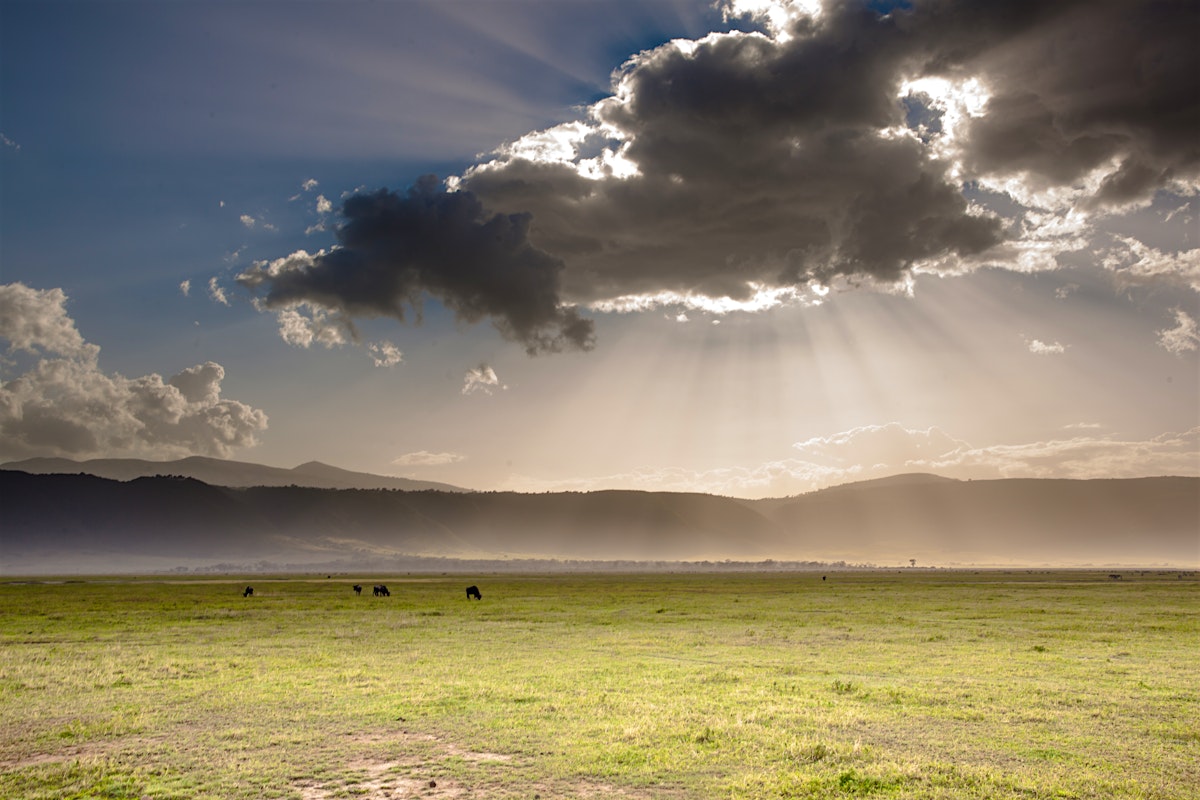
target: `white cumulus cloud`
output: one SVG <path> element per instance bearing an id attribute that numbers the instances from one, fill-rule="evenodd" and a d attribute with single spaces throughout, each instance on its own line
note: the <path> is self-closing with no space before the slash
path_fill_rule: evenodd
<path id="1" fill-rule="evenodd" d="M 219 284 L 218 280 L 215 276 L 210 278 L 208 285 L 209 296 L 213 301 L 226 306 L 231 306 L 230 302 L 224 290 Z"/>
<path id="2" fill-rule="evenodd" d="M 1195 319 L 1181 309 L 1174 310 L 1176 324 L 1174 328 L 1158 330 L 1159 345 L 1165 349 L 1177 355 L 1181 355 L 1186 352 L 1200 349 L 1200 330 Z"/>
<path id="3" fill-rule="evenodd" d="M 368 344 L 366 348 L 376 367 L 390 367 L 403 362 L 403 354 L 397 346 L 388 341 L 381 341 Z"/>
<path id="4" fill-rule="evenodd" d="M 239 448 L 257 445 L 257 434 L 267 428 L 267 414 L 239 401 L 221 398 L 221 383 L 226 374 L 222 366 L 212 361 L 185 369 L 166 380 L 156 372 L 135 379 L 104 372 L 98 364 L 99 347 L 85 342 L 65 310 L 66 295 L 59 289 L 35 290 L 18 283 L 0 286 L 0 337 L 8 342 L 8 349 L 36 353 L 41 357 L 29 370 L 0 384 L 0 457 L 56 456 L 77 458 L 108 457 L 176 458 L 191 455 L 227 457 Z"/>
<path id="5" fill-rule="evenodd" d="M 319 308 L 302 304 L 295 307 L 278 310 L 276 315 L 281 337 L 289 344 L 306 349 L 314 343 L 320 344 L 329 349 L 343 345 L 347 340 L 345 327 L 324 310 Z"/>
<path id="6" fill-rule="evenodd" d="M 65 308 L 67 297 L 60 288 L 38 290 L 19 283 L 0 285 L 0 339 L 7 340 L 9 352 L 16 350 L 32 353 L 43 352 L 71 356 L 92 357 L 98 348 L 85 342 Z"/>
<path id="7" fill-rule="evenodd" d="M 1114 245 L 1106 252 L 1102 262 L 1104 266 L 1115 274 L 1119 283 L 1126 286 L 1156 284 L 1172 284 L 1186 287 L 1200 293 L 1200 248 L 1170 252 L 1159 250 L 1131 237 L 1116 236 Z"/>
<path id="8" fill-rule="evenodd" d="M 915 471 L 935 459 L 940 459 L 969 447 L 966 442 L 956 439 L 936 427 L 925 429 L 908 429 L 895 422 L 889 424 L 862 426 L 829 436 L 809 438 L 793 445 L 803 460 L 822 465 L 861 468 L 869 468 L 876 465 L 901 471 Z"/>
<path id="9" fill-rule="evenodd" d="M 1046 343 L 1038 339 L 1027 339 L 1026 344 L 1029 351 L 1036 355 L 1060 355 L 1066 352 L 1066 346 L 1058 342 Z"/>
<path id="10" fill-rule="evenodd" d="M 485 364 L 481 364 L 477 367 L 468 370 L 465 376 L 462 394 L 466 395 L 481 392 L 490 395 L 495 388 L 508 388 L 501 385 L 498 377 L 493 368 Z"/>

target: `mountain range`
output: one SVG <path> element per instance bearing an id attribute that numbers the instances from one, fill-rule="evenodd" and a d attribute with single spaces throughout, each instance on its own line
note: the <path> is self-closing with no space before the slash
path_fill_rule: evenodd
<path id="1" fill-rule="evenodd" d="M 132 572 L 185 567 L 285 565 L 289 568 L 388 570 L 415 556 L 473 559 L 702 560 L 776 560 L 929 565 L 1102 565 L 1200 567 L 1200 477 L 1168 477 L 1110 480 L 1017 479 L 962 481 L 930 475 L 908 475 L 835 487 L 789 498 L 746 500 L 700 494 L 628 491 L 533 494 L 390 488 L 322 488 L 297 484 L 245 486 L 246 469 L 231 468 L 241 485 L 219 485 L 180 475 L 175 461 L 153 476 L 119 480 L 81 473 L 89 465 L 68 461 L 69 473 L 35 474 L 6 465 L 0 471 L 0 573 Z M 309 473 L 344 478 L 356 474 L 321 466 Z"/>
<path id="2" fill-rule="evenodd" d="M 468 490 L 448 484 L 349 471 L 313 461 L 288 469 L 246 462 L 195 456 L 171 461 L 153 461 L 138 459 L 94 459 L 80 462 L 64 458 L 34 458 L 0 464 L 0 470 L 15 470 L 36 474 L 86 474 L 122 481 L 161 475 L 188 477 L 213 485 L 231 487 L 274 486 L 294 486 L 333 489 L 390 489 L 415 491 L 426 490 L 461 492 Z"/>

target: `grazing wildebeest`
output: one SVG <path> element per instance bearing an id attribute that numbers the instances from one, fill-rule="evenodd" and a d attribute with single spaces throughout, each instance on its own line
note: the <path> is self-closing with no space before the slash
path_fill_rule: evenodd
<path id="1" fill-rule="evenodd" d="M 253 589 L 251 586 L 247 586 L 243 593 L 243 597 L 247 597 L 253 595 Z"/>
<path id="2" fill-rule="evenodd" d="M 380 584 L 373 587 L 374 596 L 390 596 L 390 592 L 386 586 L 387 585 Z"/>
<path id="3" fill-rule="evenodd" d="M 363 586 L 357 584 L 352 587 L 356 595 L 361 595 L 362 587 Z"/>
<path id="4" fill-rule="evenodd" d="M 1113 574 L 1109 574 L 1109 578 L 1113 580 L 1121 580 L 1123 575 L 1114 573 Z"/>
<path id="5" fill-rule="evenodd" d="M 822 579 L 823 582 L 826 581 L 826 575 L 825 577 L 823 574 Z"/>
<path id="6" fill-rule="evenodd" d="M 477 600 L 481 600 L 481 594 L 477 586 L 473 585 L 466 588 L 466 595 L 468 600 L 473 598 Z"/>

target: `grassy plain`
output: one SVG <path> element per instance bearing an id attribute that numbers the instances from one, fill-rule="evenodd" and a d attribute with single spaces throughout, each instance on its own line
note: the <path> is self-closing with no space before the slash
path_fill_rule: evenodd
<path id="1" fill-rule="evenodd" d="M 1091 572 L 905 571 L 788 573 L 528 576 L 388 576 L 391 598 L 371 597 L 372 577 L 180 580 L 157 578 L 0 583 L 0 796 L 16 798 L 538 798 L 608 797 L 643 798 L 1197 798 L 1200 790 L 1200 582 L 1194 575 L 1125 573 L 1120 582 Z M 463 588 L 478 583 L 484 600 L 467 602 Z"/>

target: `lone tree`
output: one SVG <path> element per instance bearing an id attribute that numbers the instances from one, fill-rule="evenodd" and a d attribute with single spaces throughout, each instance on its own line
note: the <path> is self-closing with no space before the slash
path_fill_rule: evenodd
<path id="1" fill-rule="evenodd" d="M 916 560 L 915 558 L 911 558 L 909 559 L 910 563 L 910 567 L 915 568 Z"/>

